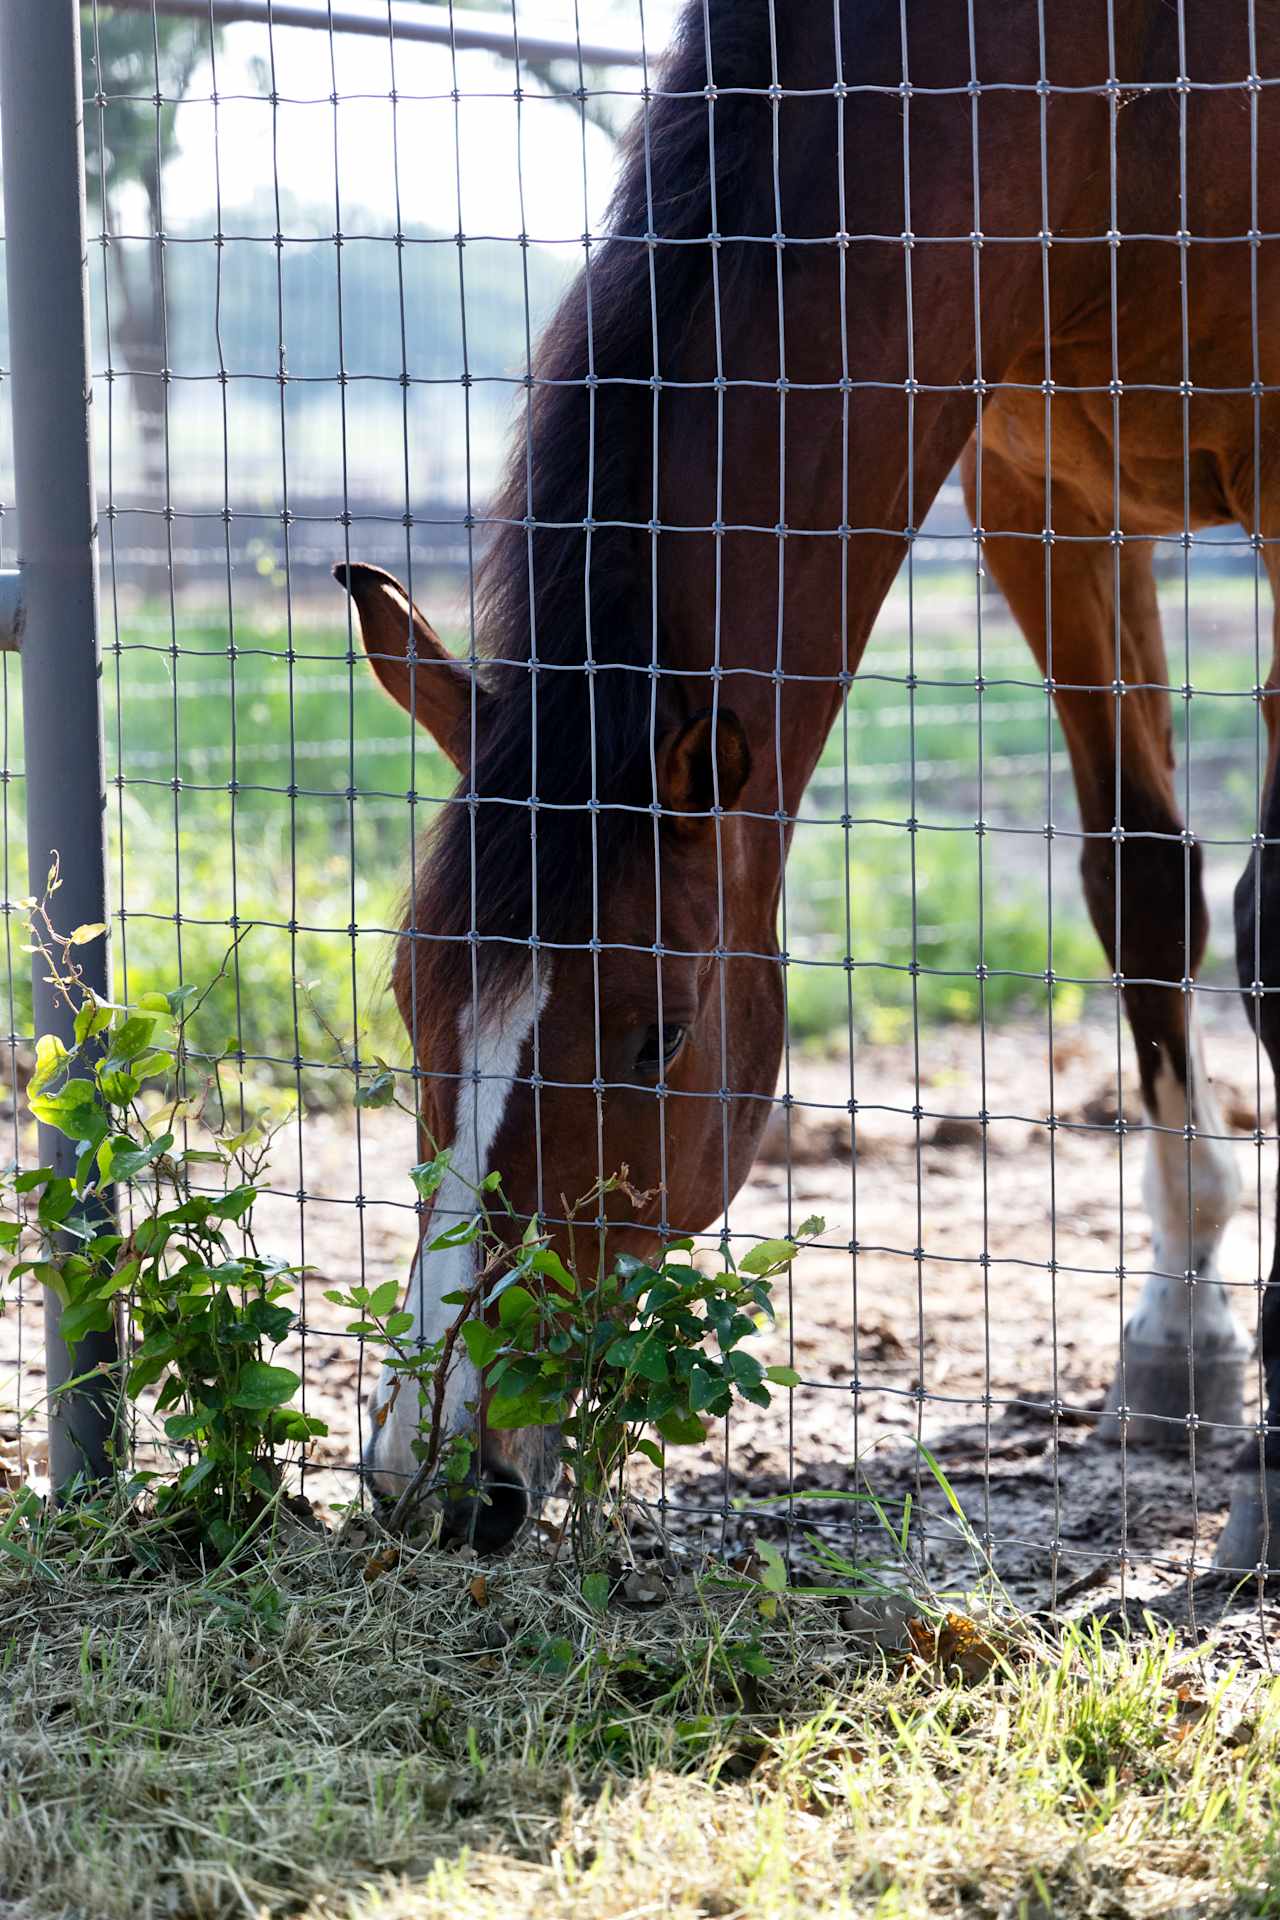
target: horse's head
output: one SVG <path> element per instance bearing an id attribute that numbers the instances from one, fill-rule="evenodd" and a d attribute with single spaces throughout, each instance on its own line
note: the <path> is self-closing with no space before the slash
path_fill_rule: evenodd
<path id="1" fill-rule="evenodd" d="M 466 806 L 470 770 L 500 719 L 497 701 L 444 646 L 397 582 L 378 568 L 336 569 L 354 599 L 369 660 L 384 688 L 423 725 L 464 777 L 450 810 L 473 823 L 450 850 L 439 835 L 428 838 L 395 966 L 395 989 L 420 1074 L 420 1110 L 426 1150 L 449 1149 L 450 1167 L 425 1223 L 406 1302 L 424 1343 L 447 1337 L 460 1309 L 443 1301 L 474 1284 L 474 1246 L 428 1250 L 453 1220 L 475 1214 L 477 1183 L 495 1169 L 518 1218 L 539 1215 L 564 1246 L 566 1212 L 589 1195 L 574 1225 L 577 1254 L 655 1249 L 663 1232 L 702 1231 L 718 1217 L 747 1172 L 773 1096 L 782 1039 L 782 989 L 774 939 L 777 881 L 776 826 L 749 842 L 738 809 L 752 769 L 747 735 L 730 709 L 676 714 L 652 730 L 646 799 L 625 840 L 607 839 L 574 937 L 538 943 L 527 938 L 552 903 L 531 901 L 531 875 L 546 889 L 574 878 L 529 857 L 529 809 L 508 843 L 522 870 L 523 905 L 507 934 L 480 935 L 487 889 L 510 886 L 476 851 L 474 819 L 492 800 Z M 526 1516 L 530 1491 L 556 1479 L 555 1436 L 487 1430 L 478 1376 L 456 1334 L 436 1406 L 381 1381 L 365 1461 L 383 1492 L 396 1493 L 418 1464 L 414 1448 L 424 1419 L 441 1437 L 476 1430 L 487 1500 L 459 1516 L 487 1546 L 505 1544 Z M 599 1184 L 626 1167 L 628 1183 L 601 1197 Z"/>

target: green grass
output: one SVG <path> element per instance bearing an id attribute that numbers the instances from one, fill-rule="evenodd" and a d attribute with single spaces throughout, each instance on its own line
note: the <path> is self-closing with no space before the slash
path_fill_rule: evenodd
<path id="1" fill-rule="evenodd" d="M 118 983 L 136 992 L 160 981 L 211 979 L 236 927 L 248 927 L 230 979 L 209 1002 L 204 1039 L 242 1045 L 262 1080 L 296 1085 L 295 1057 L 321 1064 L 300 1074 L 307 1098 L 345 1097 L 351 1086 L 309 998 L 347 1041 L 407 1064 L 407 1045 L 385 990 L 392 940 L 412 867 L 412 840 L 451 789 L 451 771 L 376 686 L 362 659 L 347 663 L 348 627 L 337 595 L 331 618 L 317 602 L 287 628 L 274 575 L 235 623 L 233 659 L 225 615 L 181 616 L 175 660 L 167 615 L 155 604 L 122 619 L 104 664 L 109 769 L 127 783 L 109 796 Z M 1047 967 L 1067 982 L 1105 979 L 1106 966 L 1079 899 L 1076 840 L 1045 841 L 1042 822 L 1073 819 L 1069 772 L 1045 758 L 1062 745 L 1032 661 L 1016 632 L 986 602 L 980 696 L 975 612 L 958 569 L 920 571 L 913 645 L 899 586 L 825 750 L 796 835 L 787 888 L 788 997 L 793 1041 L 841 1041 L 849 1031 L 892 1039 L 912 1021 L 994 1019 L 1045 1006 Z M 1191 819 L 1201 832 L 1227 839 L 1253 830 L 1257 723 L 1249 582 L 1217 573 L 1197 591 L 1189 671 L 1198 694 L 1175 702 L 1176 724 L 1194 747 Z M 6 787 L 11 896 L 25 887 L 20 781 Z M 8 666 L 10 767 L 19 767 L 20 691 Z M 1169 630 L 1172 681 L 1185 678 L 1174 582 Z M 13 956 L 17 1030 L 29 1025 L 24 958 Z M 1084 991 L 1067 985 L 1054 993 L 1060 1019 L 1080 1012 Z M 980 843 L 972 827 L 980 812 L 993 828 Z"/>
<path id="2" fill-rule="evenodd" d="M 314 1920 L 506 1920 L 623 1920 L 623 1916 L 925 1916 L 1248 1916 L 1280 1911 L 1280 1686 L 1157 1633 L 1127 1642 L 1089 1624 L 1007 1625 L 962 1678 L 946 1637 L 965 1621 L 922 1616 L 909 1651 L 881 1655 L 859 1644 L 829 1601 L 797 1592 L 763 1607 L 760 1588 L 683 1574 L 656 1607 L 590 1609 L 566 1568 L 532 1556 L 488 1568 L 428 1549 L 371 1559 L 367 1546 L 312 1540 L 234 1579 L 127 1578 L 123 1563 L 0 1570 L 0 1898 L 26 1919 L 308 1914 Z"/>

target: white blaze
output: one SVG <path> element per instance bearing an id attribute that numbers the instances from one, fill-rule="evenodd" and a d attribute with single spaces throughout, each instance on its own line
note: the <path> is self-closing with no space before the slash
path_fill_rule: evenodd
<path id="1" fill-rule="evenodd" d="M 1127 1337 L 1152 1346 L 1185 1349 L 1190 1331 L 1195 1351 L 1245 1352 L 1248 1344 L 1234 1317 L 1218 1273 L 1217 1251 L 1224 1231 L 1238 1203 L 1241 1184 L 1233 1150 L 1205 1071 L 1198 1021 L 1193 1013 L 1189 1037 L 1187 1086 L 1185 1090 L 1165 1058 L 1155 1080 L 1153 1121 L 1164 1131 L 1152 1132 L 1144 1176 L 1144 1197 L 1152 1222 L 1154 1271 L 1149 1274 L 1126 1331 Z M 1196 1274 L 1192 1316 L 1188 1315 L 1188 1286 L 1181 1276 L 1190 1270 Z M 1196 1137 L 1188 1143 L 1183 1130 L 1189 1122 L 1197 1128 Z"/>
<path id="2" fill-rule="evenodd" d="M 459 1017 L 459 1077 L 449 1169 L 435 1197 L 428 1228 L 416 1258 L 404 1305 L 415 1317 L 405 1344 L 438 1342 L 458 1317 L 460 1305 L 445 1303 L 445 1296 L 469 1289 L 475 1277 L 475 1244 L 428 1251 L 429 1244 L 456 1223 L 470 1219 L 477 1210 L 476 1188 L 491 1169 L 489 1156 L 504 1117 L 523 1051 L 550 987 L 550 968 L 544 962 L 536 1000 L 532 982 L 519 995 L 481 1011 L 475 1032 L 470 1005 Z M 380 1490 L 394 1497 L 420 1464 L 413 1451 L 423 1415 L 431 1417 L 430 1388 L 421 1398 L 406 1382 L 379 1425 L 379 1412 L 391 1399 L 399 1373 L 384 1367 L 371 1410 L 373 1428 L 365 1457 Z M 445 1438 L 467 1426 L 480 1381 L 460 1338 L 452 1351 L 441 1410 L 440 1435 Z"/>

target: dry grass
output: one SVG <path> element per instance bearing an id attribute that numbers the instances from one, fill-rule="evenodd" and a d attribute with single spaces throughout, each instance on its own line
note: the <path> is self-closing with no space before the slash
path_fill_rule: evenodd
<path id="1" fill-rule="evenodd" d="M 919 1630 L 909 1655 L 869 1658 L 825 1599 L 788 1595 L 771 1615 L 761 1588 L 683 1577 L 660 1605 L 591 1612 L 565 1569 L 531 1558 L 488 1568 L 433 1550 L 393 1556 L 301 1538 L 256 1572 L 201 1581 L 141 1572 L 109 1553 L 72 1562 L 44 1546 L 42 1567 L 0 1570 L 0 1913 L 106 1919 L 306 1913 L 308 1920 L 470 1920 L 526 1913 L 553 1920 L 719 1915 L 1221 1915 L 1280 1911 L 1273 1865 L 1279 1809 L 1280 1689 L 1153 1638 L 1128 1645 L 1075 1625 L 1047 1637 L 1019 1627 L 996 1643 Z"/>

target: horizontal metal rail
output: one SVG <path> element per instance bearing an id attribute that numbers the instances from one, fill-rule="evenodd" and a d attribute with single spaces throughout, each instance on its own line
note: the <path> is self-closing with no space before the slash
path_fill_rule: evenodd
<path id="1" fill-rule="evenodd" d="M 451 46 L 461 51 L 479 50 L 532 61 L 580 59 L 589 66 L 635 66 L 644 64 L 647 52 L 638 39 L 607 41 L 580 39 L 571 33 L 515 32 L 509 18 L 502 15 L 469 14 L 459 19 L 446 6 L 417 4 L 417 0 L 331 0 L 112 0 L 115 7 L 150 14 L 191 18 L 216 25 L 243 23 L 313 29 Z"/>

